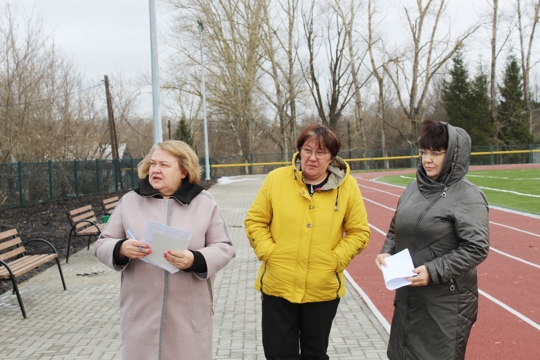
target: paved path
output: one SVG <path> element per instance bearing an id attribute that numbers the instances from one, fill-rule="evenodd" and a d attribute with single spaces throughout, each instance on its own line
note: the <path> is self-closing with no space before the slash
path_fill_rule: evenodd
<path id="1" fill-rule="evenodd" d="M 28 318 L 23 320 L 16 297 L 9 292 L 0 296 L 0 360 L 15 359 L 36 360 L 55 359 L 121 359 L 120 317 L 118 308 L 120 276 L 100 263 L 92 254 L 92 247 L 89 251 L 83 250 L 70 257 L 71 263 L 62 265 L 68 291 L 63 290 L 56 265 L 19 286 Z M 246 212 L 263 180 L 263 175 L 227 177 L 210 189 L 217 200 L 225 216 L 235 243 L 237 257 L 217 275 L 214 324 L 214 359 L 264 360 L 261 338 L 260 294 L 252 288 L 259 264 L 246 239 L 243 223 Z M 386 359 L 387 333 L 349 283 L 347 295 L 341 301 L 331 334 L 329 352 L 330 358 L 339 360 Z"/>

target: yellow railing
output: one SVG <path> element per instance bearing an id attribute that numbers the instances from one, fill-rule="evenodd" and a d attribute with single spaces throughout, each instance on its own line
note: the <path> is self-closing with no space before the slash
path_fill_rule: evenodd
<path id="1" fill-rule="evenodd" d="M 257 166 L 262 166 L 289 165 L 290 161 L 282 162 L 267 162 L 247 163 L 225 164 L 212 164 L 211 167 L 214 168 L 229 168 L 234 167 Z M 406 156 L 380 157 L 360 158 L 344 159 L 345 161 L 350 162 L 382 161 L 387 160 L 401 160 L 414 158 L 415 159 L 420 157 L 417 155 L 408 155 Z M 471 153 L 471 156 L 493 155 L 510 154 L 540 153 L 540 148 L 535 150 L 519 150 L 497 151 L 475 152 Z"/>

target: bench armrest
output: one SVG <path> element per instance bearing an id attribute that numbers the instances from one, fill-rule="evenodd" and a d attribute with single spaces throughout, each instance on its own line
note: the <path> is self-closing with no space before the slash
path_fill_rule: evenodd
<path id="1" fill-rule="evenodd" d="M 55 247 L 50 241 L 40 238 L 35 238 L 30 240 L 29 240 L 23 243 L 23 246 L 27 247 L 26 246 L 26 245 L 32 242 L 37 242 L 37 241 L 46 243 L 47 244 L 51 247 L 52 251 L 57 254 L 57 251 Z"/>
<path id="2" fill-rule="evenodd" d="M 76 225 L 80 223 L 84 223 L 85 222 L 90 224 L 96 227 L 97 230 L 100 231 L 98 224 L 96 222 L 85 219 L 83 219 L 78 221 L 74 223 L 73 224 L 71 230 L 76 230 Z"/>

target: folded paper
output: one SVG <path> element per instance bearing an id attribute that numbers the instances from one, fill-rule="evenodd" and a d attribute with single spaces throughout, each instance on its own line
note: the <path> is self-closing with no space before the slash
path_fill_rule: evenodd
<path id="1" fill-rule="evenodd" d="M 411 281 L 406 280 L 407 277 L 413 277 L 417 275 L 412 270 L 415 268 L 408 249 L 405 249 L 385 259 L 387 266 L 381 266 L 384 281 L 387 289 L 392 290 L 411 284 Z"/>

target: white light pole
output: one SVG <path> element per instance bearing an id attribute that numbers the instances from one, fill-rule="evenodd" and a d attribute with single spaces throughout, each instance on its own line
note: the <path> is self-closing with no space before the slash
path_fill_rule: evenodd
<path id="1" fill-rule="evenodd" d="M 211 180 L 210 173 L 209 155 L 208 142 L 207 117 L 206 112 L 205 89 L 204 66 L 203 56 L 202 39 L 202 32 L 204 29 L 202 21 L 197 20 L 198 24 L 200 44 L 201 68 L 201 89 L 203 105 L 204 132 L 204 137 L 205 159 L 205 180 Z"/>
<path id="2" fill-rule="evenodd" d="M 153 122 L 154 140 L 154 144 L 163 141 L 160 107 L 159 79 L 158 58 L 157 41 L 156 18 L 155 0 L 149 0 L 150 26 L 151 54 L 152 91 L 153 107 Z"/>

